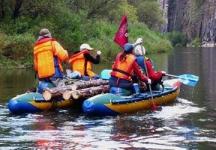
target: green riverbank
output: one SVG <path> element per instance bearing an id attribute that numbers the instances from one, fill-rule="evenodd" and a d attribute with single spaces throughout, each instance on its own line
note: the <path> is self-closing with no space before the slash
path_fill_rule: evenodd
<path id="1" fill-rule="evenodd" d="M 94 1 L 94 5 L 88 1 L 83 0 L 79 1 L 61 0 L 63 1 L 53 0 L 43 0 L 37 1 L 34 0 L 30 1 L 17 1 L 17 3 L 3 2 L 0 13 L 0 68 L 25 68 L 32 67 L 33 63 L 33 47 L 34 43 L 38 37 L 38 33 L 41 28 L 48 28 L 51 32 L 53 37 L 58 40 L 61 44 L 70 54 L 79 49 L 80 44 L 84 43 L 88 43 L 95 48 L 102 51 L 102 61 L 107 62 L 113 59 L 120 50 L 119 46 L 113 42 L 114 35 L 118 28 L 121 16 L 127 14 L 128 18 L 128 24 L 129 42 L 134 42 L 139 37 L 143 37 L 144 41 L 144 45 L 148 54 L 151 53 L 166 52 L 172 49 L 172 45 L 165 35 L 159 32 L 159 27 L 162 22 L 161 11 L 157 2 L 155 1 L 150 2 L 146 0 L 136 3 L 132 1 L 122 0 L 124 1 Z M 142 10 L 141 4 L 148 8 L 153 8 L 146 12 Z"/>

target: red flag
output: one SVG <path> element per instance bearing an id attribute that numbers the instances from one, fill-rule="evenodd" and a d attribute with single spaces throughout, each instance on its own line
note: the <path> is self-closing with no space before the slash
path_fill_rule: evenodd
<path id="1" fill-rule="evenodd" d="M 125 43 L 128 43 L 128 28 L 127 30 L 128 25 L 127 20 L 127 16 L 123 16 L 121 20 L 121 22 L 117 32 L 116 33 L 114 39 L 115 42 L 122 47 L 123 47 Z"/>

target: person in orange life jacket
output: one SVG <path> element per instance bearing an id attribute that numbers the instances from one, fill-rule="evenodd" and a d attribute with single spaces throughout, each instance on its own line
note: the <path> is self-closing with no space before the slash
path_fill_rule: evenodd
<path id="1" fill-rule="evenodd" d="M 148 75 L 152 82 L 152 84 L 151 85 L 153 90 L 159 90 L 159 84 L 161 84 L 162 77 L 166 75 L 166 72 L 164 71 L 156 71 L 154 70 L 154 66 L 150 58 L 146 57 L 145 58 L 146 49 L 141 45 L 143 42 L 142 38 L 138 38 L 136 42 L 133 44 L 135 45 L 134 52 L 133 52 L 135 55 L 137 59 L 136 60 L 140 67 L 141 67 L 142 71 L 146 73 L 147 75 L 145 65 L 147 68 Z M 144 64 L 145 62 L 146 64 L 146 65 Z"/>
<path id="2" fill-rule="evenodd" d="M 52 38 L 51 34 L 48 29 L 45 28 L 40 30 L 38 39 L 37 40 L 34 46 L 34 70 L 36 71 L 39 82 L 38 87 L 37 89 L 39 93 L 42 93 L 45 88 L 57 86 L 58 80 L 63 78 L 63 68 L 61 64 L 62 62 L 67 60 L 68 58 L 68 52 L 53 38 Z"/>
<path id="3" fill-rule="evenodd" d="M 75 52 L 70 58 L 69 61 L 70 66 L 71 64 L 71 70 L 74 72 L 79 72 L 84 80 L 88 80 L 90 78 L 94 78 L 96 79 L 100 77 L 95 73 L 92 70 L 92 64 L 98 64 L 100 63 L 100 59 L 101 51 L 97 51 L 97 53 L 96 57 L 94 57 L 89 53 L 94 49 L 88 44 L 85 43 L 80 46 L 80 50 Z"/>
<path id="4" fill-rule="evenodd" d="M 134 91 L 133 85 L 132 76 L 135 75 L 142 81 L 146 83 L 151 84 L 151 80 L 143 74 L 142 73 L 140 69 L 138 64 L 137 64 L 135 55 L 132 53 L 134 46 L 133 48 L 133 44 L 127 43 L 124 46 L 124 51 L 121 51 L 117 56 L 113 65 L 112 66 L 112 70 L 110 80 L 109 78 L 110 93 L 121 95 L 131 95 Z"/>

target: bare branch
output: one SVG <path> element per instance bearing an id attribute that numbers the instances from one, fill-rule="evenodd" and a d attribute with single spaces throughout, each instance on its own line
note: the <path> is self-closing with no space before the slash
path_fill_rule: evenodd
<path id="1" fill-rule="evenodd" d="M 13 14 L 12 18 L 15 19 L 19 16 L 20 12 L 20 9 L 23 3 L 23 0 L 16 0 L 15 5 L 13 12 Z"/>

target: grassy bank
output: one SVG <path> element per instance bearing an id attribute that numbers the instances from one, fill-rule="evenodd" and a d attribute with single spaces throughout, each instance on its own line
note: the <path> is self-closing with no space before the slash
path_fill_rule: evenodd
<path id="1" fill-rule="evenodd" d="M 56 39 L 62 44 L 64 48 L 68 50 L 69 54 L 79 49 L 79 45 L 82 43 L 89 43 L 93 47 L 102 51 L 102 55 L 103 61 L 108 61 L 112 59 L 120 50 L 119 46 L 113 42 L 114 35 L 118 28 L 118 24 L 112 24 L 108 22 L 104 21 L 90 21 L 86 24 L 82 26 L 83 30 L 79 27 L 80 32 L 76 31 L 75 33 L 71 32 L 63 31 L 63 34 L 58 31 L 52 28 L 52 22 L 47 23 L 46 27 L 50 29 Z M 0 37 L 0 68 L 23 68 L 32 66 L 33 60 L 32 62 L 33 52 L 33 45 L 37 37 L 37 33 L 40 27 L 37 27 L 35 31 L 31 31 L 34 29 L 27 30 L 30 32 L 28 32 L 17 34 L 5 34 L 4 30 L 0 31 L 1 36 Z M 129 22 L 129 42 L 135 42 L 137 37 L 144 37 L 144 45 L 148 51 L 148 53 L 152 53 L 163 52 L 169 51 L 172 47 L 169 41 L 162 35 L 149 29 L 145 24 L 141 23 L 137 23 L 131 24 Z M 78 23 L 82 24 L 81 22 Z"/>
<path id="2" fill-rule="evenodd" d="M 16 68 L 31 67 L 33 62 L 33 47 L 34 43 L 38 37 L 38 33 L 41 28 L 48 28 L 51 32 L 54 38 L 56 38 L 66 50 L 70 53 L 77 51 L 81 43 L 89 43 L 93 47 L 102 51 L 102 60 L 105 61 L 113 60 L 115 56 L 120 50 L 119 46 L 113 42 L 113 38 L 118 28 L 121 16 L 127 14 L 128 18 L 129 42 L 135 42 L 137 37 L 144 37 L 144 45 L 147 49 L 149 53 L 153 53 L 169 51 L 172 47 L 169 41 L 154 28 L 151 24 L 160 25 L 162 16 L 161 15 L 159 6 L 156 0 L 150 2 L 147 0 L 136 2 L 125 0 L 120 1 L 98 0 L 94 1 L 88 0 L 77 1 L 60 0 L 33 0 L 31 1 L 15 1 L 18 3 L 14 3 L 11 1 L 4 1 L 0 13 L 0 68 L 10 68 L 14 67 Z M 147 7 L 153 7 L 153 11 L 142 12 L 142 7 L 139 7 L 142 2 Z M 158 13 L 153 13 L 156 9 Z M 148 17 L 148 21 L 144 19 Z"/>

